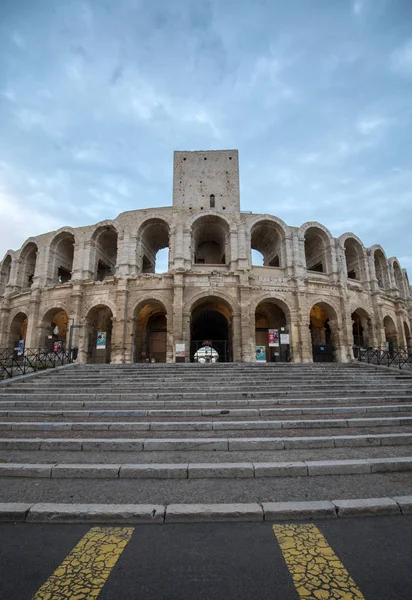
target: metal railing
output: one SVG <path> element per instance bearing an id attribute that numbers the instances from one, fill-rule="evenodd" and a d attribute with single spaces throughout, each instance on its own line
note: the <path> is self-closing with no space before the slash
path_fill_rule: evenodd
<path id="1" fill-rule="evenodd" d="M 15 349 L 6 348 L 0 350 L 0 380 L 48 369 L 67 364 L 72 362 L 73 351 L 64 350 L 54 351 L 46 349 L 25 349 L 21 354 Z"/>
<path id="2" fill-rule="evenodd" d="M 365 348 L 354 346 L 354 357 L 360 362 L 364 362 L 371 364 L 380 365 L 402 369 L 404 368 L 412 370 L 412 348 L 399 347 L 381 348 L 380 347 L 374 348 L 373 347 Z"/>

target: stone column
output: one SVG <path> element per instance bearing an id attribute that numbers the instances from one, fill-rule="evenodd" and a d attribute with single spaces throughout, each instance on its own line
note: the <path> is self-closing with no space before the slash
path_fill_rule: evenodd
<path id="1" fill-rule="evenodd" d="M 339 323 L 338 319 L 329 319 L 329 324 L 331 329 L 332 335 L 332 342 L 335 349 L 335 355 L 337 362 L 341 362 L 344 363 L 349 362 L 350 358 L 348 356 L 348 348 L 345 342 L 344 327 Z"/>
<path id="2" fill-rule="evenodd" d="M 232 322 L 232 344 L 233 362 L 242 362 L 242 343 L 241 320 L 241 312 L 239 311 L 233 313 Z"/>
<path id="3" fill-rule="evenodd" d="M 238 266 L 238 234 L 237 229 L 231 227 L 230 234 L 229 242 L 230 250 L 230 258 L 229 269 L 232 271 L 236 271 Z"/>
<path id="4" fill-rule="evenodd" d="M 188 362 L 188 357 L 190 350 L 187 339 L 185 339 L 183 307 L 184 276 L 184 272 L 174 272 L 174 280 L 173 311 L 173 315 L 169 316 L 167 321 L 168 335 L 168 351 L 167 362 L 175 362 L 175 345 L 178 343 L 185 343 L 186 347 L 186 362 Z M 190 331 L 189 333 L 189 344 L 190 342 Z"/>
<path id="5" fill-rule="evenodd" d="M 83 291 L 81 283 L 74 283 L 72 289 L 70 298 L 71 306 L 71 312 L 69 316 L 69 323 L 67 345 L 69 348 L 69 341 L 71 344 L 71 349 L 76 347 L 79 349 L 78 362 L 85 362 L 85 357 L 84 348 L 81 348 L 80 341 L 85 339 L 81 336 L 81 332 L 84 327 L 84 323 L 82 319 L 83 311 Z"/>
<path id="6" fill-rule="evenodd" d="M 9 317 L 10 311 L 9 302 L 8 298 L 4 298 L 0 304 L 0 348 L 6 348 L 9 346 L 8 339 L 8 334 L 11 323 L 10 324 Z"/>
<path id="7" fill-rule="evenodd" d="M 244 223 L 240 223 L 238 227 L 237 243 L 238 245 L 238 269 L 245 270 L 250 268 L 249 259 L 249 255 L 248 248 L 250 248 L 250 242 L 248 245 L 248 237 L 246 233 L 246 227 Z"/>
<path id="8" fill-rule="evenodd" d="M 111 349 L 111 363 L 125 363 L 126 353 L 127 353 L 130 360 L 131 347 L 126 347 L 127 316 L 128 308 L 128 296 L 129 298 L 128 284 L 127 279 L 118 280 L 116 295 L 116 304 L 117 310 L 115 315 L 113 315 L 112 326 Z"/>
<path id="9" fill-rule="evenodd" d="M 26 339 L 26 348 L 35 349 L 44 346 L 44 340 L 39 340 L 39 328 L 41 327 L 41 323 L 39 321 L 39 314 L 41 299 L 41 291 L 38 289 L 32 291 L 31 296 L 29 301 L 28 322 L 27 334 Z"/>

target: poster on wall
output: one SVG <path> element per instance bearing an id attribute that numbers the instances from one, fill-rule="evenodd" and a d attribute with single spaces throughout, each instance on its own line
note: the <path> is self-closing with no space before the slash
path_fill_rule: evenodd
<path id="1" fill-rule="evenodd" d="M 268 329 L 268 345 L 271 347 L 278 347 L 279 345 L 279 333 L 278 329 Z"/>
<path id="2" fill-rule="evenodd" d="M 55 341 L 53 345 L 53 350 L 54 352 L 58 352 L 63 350 L 63 342 L 61 341 Z"/>
<path id="3" fill-rule="evenodd" d="M 290 344 L 290 338 L 288 333 L 281 333 L 280 336 L 280 342 L 282 345 L 285 344 Z"/>
<path id="4" fill-rule="evenodd" d="M 106 348 L 106 339 L 107 333 L 105 332 L 98 332 L 97 335 L 96 348 L 102 350 Z"/>
<path id="5" fill-rule="evenodd" d="M 185 344 L 183 343 L 176 343 L 176 349 L 175 354 L 176 358 L 184 358 L 185 356 Z"/>
<path id="6" fill-rule="evenodd" d="M 264 346 L 256 346 L 256 361 L 266 361 L 266 347 Z"/>
<path id="7" fill-rule="evenodd" d="M 17 356 L 21 356 L 24 354 L 25 340 L 19 340 L 17 348 Z"/>

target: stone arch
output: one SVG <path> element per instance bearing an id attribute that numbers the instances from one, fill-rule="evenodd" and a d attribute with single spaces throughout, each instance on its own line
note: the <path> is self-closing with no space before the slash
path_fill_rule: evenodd
<path id="1" fill-rule="evenodd" d="M 14 315 L 10 316 L 8 336 L 8 348 L 17 348 L 19 341 L 26 342 L 28 322 L 28 311 L 22 311 L 21 309 L 17 309 Z"/>
<path id="2" fill-rule="evenodd" d="M 135 362 L 166 362 L 167 358 L 168 316 L 166 306 L 161 300 L 151 297 L 139 301 L 134 310 L 133 316 L 134 324 L 134 341 L 135 353 L 134 358 Z"/>
<path id="3" fill-rule="evenodd" d="M 94 305 L 87 313 L 85 317 L 84 329 L 86 360 L 87 363 L 111 363 L 112 338 L 113 320 L 114 317 L 113 312 L 106 302 Z"/>
<path id="4" fill-rule="evenodd" d="M 372 345 L 373 337 L 373 326 L 370 314 L 367 310 L 359 306 L 351 312 L 353 345 L 356 347 L 369 347 Z"/>
<path id="5" fill-rule="evenodd" d="M 290 312 L 289 308 L 285 302 L 274 297 L 267 295 L 257 303 L 253 301 L 254 309 L 254 337 L 256 349 L 256 357 L 257 361 L 276 362 L 280 361 L 287 362 L 291 361 L 290 342 L 287 344 L 282 343 L 281 335 L 286 334 L 291 335 L 290 318 Z"/>
<path id="6" fill-rule="evenodd" d="M 64 228 L 64 229 L 58 231 L 50 243 L 51 279 L 51 283 L 65 283 L 71 280 L 72 276 L 74 255 L 75 237 L 72 230 Z"/>
<path id="7" fill-rule="evenodd" d="M 338 315 L 339 313 L 333 305 L 328 301 L 319 301 L 312 304 L 309 315 L 310 322 L 309 327 L 311 334 L 313 362 L 331 362 L 336 360 L 335 350 L 340 346 L 340 332 Z"/>
<path id="8" fill-rule="evenodd" d="M 69 339 L 69 313 L 66 307 L 59 306 L 55 306 L 45 310 L 39 322 L 38 346 L 49 350 L 66 349 Z"/>
<path id="9" fill-rule="evenodd" d="M 94 279 L 101 281 L 107 277 L 113 276 L 116 272 L 117 262 L 118 240 L 118 232 L 113 222 L 106 221 L 104 224 L 99 224 L 95 229 L 92 235 L 92 247 L 94 251 L 94 255 L 92 258 L 92 267 Z"/>
<path id="10" fill-rule="evenodd" d="M 20 252 L 19 257 L 20 266 L 18 279 L 20 287 L 23 289 L 31 288 L 33 283 L 36 270 L 37 257 L 38 253 L 38 247 L 36 243 L 30 240 L 25 243 Z"/>
<path id="11" fill-rule="evenodd" d="M 395 321 L 390 315 L 386 315 L 383 320 L 383 324 L 385 336 L 385 341 L 389 348 L 389 350 L 392 350 L 398 346 L 398 333 Z"/>
<path id="12" fill-rule="evenodd" d="M 6 253 L 6 254 L 1 264 L 0 273 L 0 297 L 5 291 L 6 287 L 9 282 L 11 273 L 12 263 L 12 257 L 10 253 Z"/>
<path id="13" fill-rule="evenodd" d="M 146 220 L 140 225 L 137 236 L 136 257 L 136 261 L 139 273 L 152 273 L 159 272 L 157 269 L 156 259 L 158 252 L 166 248 L 169 249 L 170 243 L 170 227 L 168 222 L 159 217 L 153 217 Z M 169 262 L 169 258 L 166 260 Z M 168 270 L 168 264 L 166 270 Z"/>
<path id="14" fill-rule="evenodd" d="M 308 222 L 301 226 L 298 233 L 299 239 L 303 240 L 304 252 L 304 261 L 307 271 L 329 274 L 333 271 L 333 260 L 334 242 L 331 234 L 326 227 L 316 222 Z"/>
<path id="15" fill-rule="evenodd" d="M 405 296 L 404 284 L 404 280 L 402 272 L 399 261 L 393 256 L 389 261 L 390 268 L 393 274 L 393 281 L 400 295 L 403 299 Z"/>
<path id="16" fill-rule="evenodd" d="M 375 276 L 380 289 L 390 290 L 390 283 L 388 263 L 385 252 L 382 247 L 378 245 L 375 245 L 370 248 L 370 250 L 373 260 Z"/>
<path id="17" fill-rule="evenodd" d="M 251 250 L 256 250 L 262 255 L 263 261 L 263 266 L 272 267 L 285 267 L 286 263 L 286 232 L 283 226 L 277 220 L 264 217 L 254 221 L 250 226 L 249 231 Z M 253 252 L 251 264 L 253 264 Z"/>
<path id="18" fill-rule="evenodd" d="M 203 293 L 201 297 L 191 300 L 190 307 L 190 361 L 200 360 L 199 353 L 201 348 L 208 349 L 201 352 L 217 353 L 219 362 L 231 362 L 233 358 L 233 318 L 234 312 L 232 304 L 220 295 L 211 294 L 209 295 Z"/>
<path id="19" fill-rule="evenodd" d="M 192 225 L 192 264 L 225 265 L 230 263 L 230 227 L 227 220 L 219 215 L 213 214 L 206 214 L 197 218 Z"/>
<path id="20" fill-rule="evenodd" d="M 352 234 L 346 234 L 344 239 L 339 238 L 342 245 L 345 257 L 346 273 L 347 278 L 357 280 L 362 282 L 366 280 L 367 276 L 364 247 L 362 243 L 359 238 L 358 238 Z"/>

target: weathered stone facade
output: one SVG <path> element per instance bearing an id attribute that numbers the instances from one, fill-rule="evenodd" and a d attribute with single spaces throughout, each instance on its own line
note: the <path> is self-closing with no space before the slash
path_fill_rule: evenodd
<path id="1" fill-rule="evenodd" d="M 395 258 L 387 259 L 381 246 L 365 247 L 355 234 L 346 233 L 335 239 L 321 223 L 309 222 L 299 227 L 290 227 L 277 217 L 240 211 L 238 152 L 227 151 L 176 152 L 174 165 L 173 206 L 124 212 L 115 219 L 80 228 L 67 227 L 28 239 L 18 251 L 7 251 L 0 267 L 0 348 L 12 348 L 23 338 L 27 348 L 39 348 L 58 340 L 79 350 L 79 360 L 125 362 L 148 360 L 175 361 L 176 344 L 185 344 L 185 360 L 192 360 L 195 349 L 206 339 L 223 341 L 219 347 L 223 359 L 237 361 L 255 361 L 256 345 L 267 346 L 267 355 L 275 350 L 267 345 L 267 329 L 273 328 L 290 333 L 290 351 L 276 358 L 312 362 L 314 348 L 333 347 L 335 360 L 345 362 L 352 359 L 354 342 L 362 346 L 382 346 L 386 343 L 410 347 L 412 308 L 411 290 L 406 273 Z M 168 271 L 161 274 L 155 273 L 156 252 L 169 247 Z M 263 254 L 263 266 L 252 266 L 252 248 Z M 96 342 L 98 331 L 107 333 L 105 348 L 98 348 Z"/>

